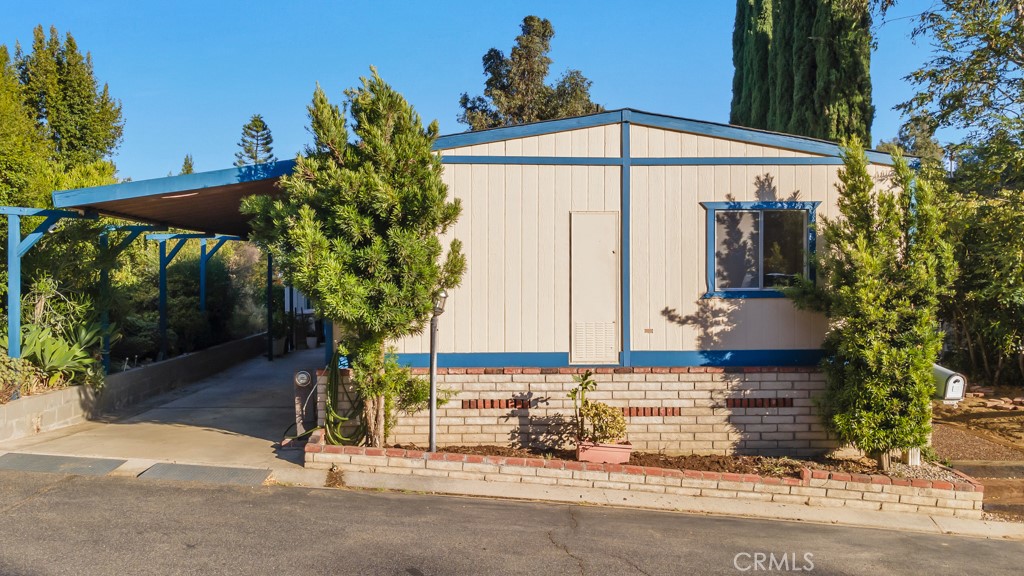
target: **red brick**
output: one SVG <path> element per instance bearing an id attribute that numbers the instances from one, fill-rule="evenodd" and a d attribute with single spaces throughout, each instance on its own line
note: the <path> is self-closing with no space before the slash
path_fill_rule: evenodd
<path id="1" fill-rule="evenodd" d="M 324 445 L 311 443 L 307 443 L 304 448 L 304 452 L 315 453 L 319 453 L 323 451 Z"/>
<path id="2" fill-rule="evenodd" d="M 652 367 L 652 373 L 659 374 L 665 374 L 670 373 L 670 369 L 671 368 L 667 367 L 657 366 L 659 367 Z"/>
<path id="3" fill-rule="evenodd" d="M 541 368 L 540 371 L 541 374 L 558 374 L 558 369 L 556 368 Z"/>
<path id="4" fill-rule="evenodd" d="M 544 461 L 544 468 L 555 469 L 563 469 L 564 467 L 565 461 L 551 459 L 553 460 L 548 460 Z"/>
<path id="5" fill-rule="evenodd" d="M 503 464 L 510 466 L 521 466 L 521 467 L 526 465 L 526 458 L 506 458 Z"/>
<path id="6" fill-rule="evenodd" d="M 466 374 L 471 375 L 477 375 L 484 374 L 484 369 L 482 368 L 466 368 Z"/>
<path id="7" fill-rule="evenodd" d="M 428 368 L 411 368 L 411 373 L 415 375 L 423 375 L 428 374 L 429 370 Z"/>
<path id="8" fill-rule="evenodd" d="M 466 369 L 464 368 L 448 368 L 448 374 L 457 375 L 461 375 L 466 374 Z"/>
<path id="9" fill-rule="evenodd" d="M 594 373 L 599 374 L 612 374 L 614 373 L 614 369 L 609 367 L 598 367 L 600 368 L 595 368 L 593 369 Z"/>
<path id="10" fill-rule="evenodd" d="M 722 474 L 717 472 L 706 471 L 702 471 L 702 478 L 705 480 L 710 480 L 717 481 L 722 480 Z"/>
<path id="11" fill-rule="evenodd" d="M 615 369 L 614 368 L 613 373 L 618 374 L 628 374 L 632 373 L 632 369 L 628 367 L 620 367 Z"/>
<path id="12" fill-rule="evenodd" d="M 386 450 L 382 448 L 366 447 L 363 453 L 368 456 L 386 456 Z"/>
<path id="13" fill-rule="evenodd" d="M 406 450 L 402 449 L 390 448 L 385 450 L 385 454 L 390 457 L 406 457 Z"/>
<path id="14" fill-rule="evenodd" d="M 775 477 L 761 477 L 761 483 L 765 484 L 774 485 L 782 485 L 782 479 Z"/>
<path id="15" fill-rule="evenodd" d="M 321 448 L 323 453 L 338 454 L 344 454 L 343 446 L 335 445 L 325 445 Z"/>
<path id="16" fill-rule="evenodd" d="M 538 458 L 525 458 L 525 466 L 530 467 L 545 467 L 545 460 Z"/>
<path id="17" fill-rule="evenodd" d="M 444 461 L 462 462 L 466 461 L 466 456 L 462 454 L 452 453 L 444 453 Z"/>
<path id="18" fill-rule="evenodd" d="M 911 482 L 909 479 L 901 478 L 891 478 L 892 485 L 897 486 L 911 486 Z"/>
<path id="19" fill-rule="evenodd" d="M 741 370 L 745 373 L 758 373 L 762 372 L 761 368 L 757 367 L 745 367 Z"/>
<path id="20" fill-rule="evenodd" d="M 703 372 L 712 373 L 723 373 L 725 372 L 725 368 L 723 367 L 705 367 Z"/>
<path id="21" fill-rule="evenodd" d="M 586 471 L 606 472 L 606 463 L 587 462 L 583 464 Z"/>
<path id="22" fill-rule="evenodd" d="M 975 485 L 968 483 L 955 483 L 954 486 L 957 491 L 971 492 L 975 491 Z"/>
<path id="23" fill-rule="evenodd" d="M 522 374 L 523 372 L 522 368 L 505 368 L 503 371 L 504 374 Z"/>
<path id="24" fill-rule="evenodd" d="M 676 374 L 683 373 L 688 373 L 689 369 L 686 367 L 671 367 L 670 369 L 670 373 Z"/>
<path id="25" fill-rule="evenodd" d="M 948 482 L 944 481 L 934 480 L 932 483 L 932 488 L 936 489 L 949 490 L 953 490 L 954 486 L 953 483 Z"/>
<path id="26" fill-rule="evenodd" d="M 707 371 L 706 367 L 688 367 L 688 372 L 691 373 L 706 373 Z"/>
<path id="27" fill-rule="evenodd" d="M 787 477 L 782 479 L 782 483 L 785 485 L 796 486 L 801 486 L 802 482 L 800 479 Z"/>
<path id="28" fill-rule="evenodd" d="M 605 471 L 612 473 L 624 473 L 624 466 L 620 464 L 605 464 Z"/>
<path id="29" fill-rule="evenodd" d="M 316 375 L 317 377 L 326 375 L 327 371 L 324 369 L 317 369 L 316 371 Z"/>
<path id="30" fill-rule="evenodd" d="M 892 480 L 890 477 L 882 475 L 870 475 L 871 483 L 874 484 L 884 485 L 888 485 L 892 484 Z"/>
<path id="31" fill-rule="evenodd" d="M 465 463 L 483 463 L 485 458 L 484 456 L 478 455 L 465 455 Z"/>
<path id="32" fill-rule="evenodd" d="M 633 369 L 633 373 L 638 374 L 647 374 L 651 373 L 651 368 L 647 367 L 634 367 Z"/>
<path id="33" fill-rule="evenodd" d="M 574 368 L 559 368 L 559 374 L 575 374 L 576 372 Z"/>
<path id="34" fill-rule="evenodd" d="M 644 474 L 644 468 L 639 466 L 624 465 L 623 467 L 625 474 L 640 475 Z"/>
<path id="35" fill-rule="evenodd" d="M 666 469 L 655 467 L 644 467 L 644 473 L 649 476 L 665 476 Z"/>
<path id="36" fill-rule="evenodd" d="M 852 481 L 852 475 L 847 473 L 831 472 L 831 479 L 833 480 L 847 482 Z"/>
<path id="37" fill-rule="evenodd" d="M 926 488 L 930 488 L 932 484 L 930 480 L 920 479 L 915 478 L 910 480 L 913 487 Z"/>
<path id="38" fill-rule="evenodd" d="M 356 446 L 344 446 L 343 453 L 353 455 L 365 455 L 365 448 Z"/>
<path id="39" fill-rule="evenodd" d="M 682 470 L 674 469 L 663 469 L 664 473 L 663 475 L 667 477 L 678 478 L 683 478 L 684 474 Z"/>
<path id="40" fill-rule="evenodd" d="M 744 481 L 742 474 L 725 472 L 721 474 L 721 479 L 725 481 L 736 482 Z"/>
<path id="41" fill-rule="evenodd" d="M 564 461 L 564 469 L 568 470 L 581 471 L 586 470 L 584 462 L 570 461 Z"/>
<path id="42" fill-rule="evenodd" d="M 760 482 L 761 478 L 760 476 L 752 474 L 742 474 L 742 481 L 746 482 L 755 483 Z"/>
<path id="43" fill-rule="evenodd" d="M 541 369 L 539 368 L 523 368 L 522 370 L 522 374 L 531 375 L 541 374 Z"/>
<path id="44" fill-rule="evenodd" d="M 446 453 L 432 452 L 434 453 L 426 453 L 426 459 L 434 461 L 441 461 L 446 460 Z"/>
<path id="45" fill-rule="evenodd" d="M 506 459 L 502 457 L 496 456 L 484 456 L 483 463 L 495 465 L 500 466 L 506 463 Z"/>
<path id="46" fill-rule="evenodd" d="M 501 368 L 484 368 L 484 372 L 482 373 L 489 375 L 497 375 L 502 374 L 503 369 Z"/>
<path id="47" fill-rule="evenodd" d="M 820 470 L 816 469 L 811 471 L 811 478 L 816 479 L 829 479 L 830 473 L 826 470 Z"/>
<path id="48" fill-rule="evenodd" d="M 870 475 L 860 474 L 851 474 L 851 482 L 864 483 L 871 483 L 872 481 Z"/>
<path id="49" fill-rule="evenodd" d="M 703 479 L 703 475 L 700 471 L 688 470 L 684 470 L 682 475 L 686 478 L 695 479 Z"/>

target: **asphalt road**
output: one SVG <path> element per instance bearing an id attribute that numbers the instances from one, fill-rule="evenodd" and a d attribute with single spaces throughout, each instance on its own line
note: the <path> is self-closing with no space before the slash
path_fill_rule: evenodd
<path id="1" fill-rule="evenodd" d="M 825 574 L 958 574 L 1020 574 L 1024 543 L 803 524 L 592 507 L 434 496 L 278 487 L 242 488 L 109 477 L 85 477 L 0 471 L 0 575 L 178 574 L 370 574 L 420 576 L 447 574 L 594 574 L 759 574 L 785 563 L 786 572 Z"/>

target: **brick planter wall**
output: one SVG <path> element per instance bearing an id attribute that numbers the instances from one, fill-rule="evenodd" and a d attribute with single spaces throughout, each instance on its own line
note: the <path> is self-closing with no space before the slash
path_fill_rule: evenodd
<path id="1" fill-rule="evenodd" d="M 321 433 L 317 432 L 306 447 L 305 466 L 312 468 L 328 469 L 334 467 L 344 471 L 528 484 L 630 492 L 646 492 L 685 497 L 723 498 L 822 507 L 843 507 L 869 510 L 951 516 L 981 519 L 983 487 L 965 475 L 959 483 L 862 475 L 853 475 L 803 469 L 802 478 L 776 478 L 753 475 L 679 470 L 532 458 L 510 458 L 390 449 L 324 445 Z"/>
<path id="2" fill-rule="evenodd" d="M 823 452 L 835 446 L 825 433 L 815 413 L 814 397 L 824 390 L 824 376 L 815 368 L 766 368 L 657 367 L 651 368 L 594 368 L 598 388 L 587 397 L 622 409 L 627 419 L 628 439 L 637 449 L 678 453 L 730 453 L 807 456 Z M 438 370 L 438 387 L 454 392 L 448 403 L 438 410 L 438 445 L 493 444 L 551 445 L 566 437 L 573 408 L 567 393 L 574 385 L 573 376 L 586 370 L 579 368 L 450 368 Z M 429 423 L 426 411 L 411 415 L 400 414 L 389 439 L 390 443 L 426 445 Z M 340 402 L 338 408 L 343 412 L 349 407 Z M 347 371 L 343 371 L 343 381 L 347 381 Z"/>

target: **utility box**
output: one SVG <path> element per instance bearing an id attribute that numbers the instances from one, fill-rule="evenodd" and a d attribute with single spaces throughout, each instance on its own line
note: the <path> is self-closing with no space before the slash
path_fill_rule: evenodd
<path id="1" fill-rule="evenodd" d="M 963 400 L 966 389 L 966 378 L 962 375 L 937 364 L 933 364 L 933 376 L 936 388 L 935 393 L 935 397 L 943 400 L 947 403 L 954 403 Z"/>
<path id="2" fill-rule="evenodd" d="M 294 373 L 293 384 L 296 424 L 296 435 L 299 436 L 316 427 L 317 423 L 317 411 L 316 384 L 312 371 L 300 370 Z"/>

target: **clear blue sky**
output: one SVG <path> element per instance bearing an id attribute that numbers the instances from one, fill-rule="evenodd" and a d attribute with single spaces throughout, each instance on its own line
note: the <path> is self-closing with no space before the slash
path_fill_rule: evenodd
<path id="1" fill-rule="evenodd" d="M 292 158 L 309 140 L 305 113 L 317 81 L 338 104 L 345 88 L 355 85 L 371 64 L 413 104 L 426 121 L 438 119 L 443 134 L 465 130 L 456 120 L 460 93 L 481 94 L 483 87 L 481 56 L 492 46 L 508 52 L 524 15 L 535 14 L 552 20 L 556 35 L 552 42 L 553 76 L 575 67 L 593 81 L 592 97 L 608 109 L 627 108 L 726 123 L 731 95 L 731 37 L 735 5 L 731 0 L 649 0 L 641 2 L 581 1 L 487 1 L 209 0 L 39 0 L 32 2 L 7 0 L 0 26 L 0 43 L 30 45 L 32 27 L 55 25 L 61 33 L 71 31 L 82 50 L 92 53 L 96 75 L 124 105 L 125 137 L 114 159 L 121 178 L 146 179 L 178 172 L 185 153 L 192 153 L 197 172 L 231 167 L 241 127 L 253 113 L 261 113 L 271 128 L 278 158 Z M 900 2 L 883 24 L 875 22 L 878 48 L 873 54 L 872 69 L 876 117 L 871 134 L 876 141 L 894 136 L 902 120 L 892 107 L 910 96 L 912 90 L 902 78 L 928 58 L 928 46 L 912 44 L 908 37 L 912 21 L 903 17 L 925 8 L 920 2 Z"/>

